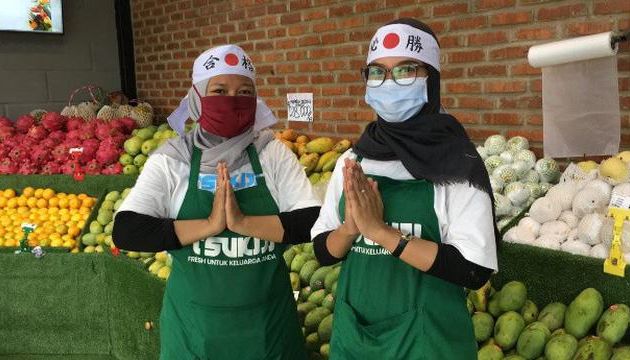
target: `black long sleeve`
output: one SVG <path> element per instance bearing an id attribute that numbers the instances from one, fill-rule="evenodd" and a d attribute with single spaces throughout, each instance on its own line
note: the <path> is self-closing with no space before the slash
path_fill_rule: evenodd
<path id="1" fill-rule="evenodd" d="M 479 289 L 486 283 L 492 274 L 493 270 L 471 262 L 464 258 L 457 248 L 449 244 L 439 244 L 436 258 L 432 266 L 426 273 L 455 284 L 471 289 Z"/>
<path id="2" fill-rule="evenodd" d="M 448 244 L 439 244 L 436 258 L 432 266 L 426 273 L 452 283 L 472 289 L 478 289 L 486 283 L 494 271 L 469 261 L 453 246 Z M 324 266 L 332 265 L 345 259 L 343 258 L 335 258 L 329 251 L 326 244 L 328 236 L 333 231 L 328 231 L 318 235 L 313 239 L 315 255 L 319 262 Z"/>
<path id="3" fill-rule="evenodd" d="M 284 229 L 284 233 L 282 243 L 295 244 L 310 242 L 310 231 L 319 216 L 320 206 L 315 207 L 310 207 L 287 212 L 280 213 L 278 216 Z"/>
<path id="4" fill-rule="evenodd" d="M 182 247 L 174 228 L 174 219 L 163 218 L 159 218 L 130 211 L 121 211 L 116 214 L 116 218 L 112 234 L 114 243 L 119 248 L 134 251 L 157 252 L 165 250 L 169 250 L 178 249 Z"/>
<path id="5" fill-rule="evenodd" d="M 332 255 L 329 251 L 327 245 L 327 239 L 329 235 L 333 231 L 327 231 L 316 236 L 313 240 L 313 247 L 315 255 L 318 260 L 322 266 L 329 266 L 344 260 L 346 258 L 338 258 Z"/>

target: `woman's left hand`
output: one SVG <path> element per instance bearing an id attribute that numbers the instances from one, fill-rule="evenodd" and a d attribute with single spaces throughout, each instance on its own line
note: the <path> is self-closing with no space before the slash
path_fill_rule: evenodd
<path id="1" fill-rule="evenodd" d="M 232 231 L 237 233 L 241 233 L 242 226 L 245 219 L 245 215 L 241 211 L 236 199 L 233 188 L 230 181 L 230 176 L 226 166 L 223 171 L 225 172 L 226 186 L 225 208 L 226 214 L 226 224 L 228 229 Z"/>
<path id="2" fill-rule="evenodd" d="M 347 197 L 353 209 L 353 217 L 357 227 L 363 236 L 373 241 L 377 241 L 379 232 L 388 227 L 383 220 L 384 209 L 382 199 L 379 191 L 377 182 L 366 177 L 359 165 L 350 168 L 351 179 L 347 193 Z"/>

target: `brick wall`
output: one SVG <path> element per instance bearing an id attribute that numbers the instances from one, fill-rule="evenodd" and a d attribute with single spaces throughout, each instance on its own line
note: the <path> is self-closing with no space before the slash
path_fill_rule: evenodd
<path id="1" fill-rule="evenodd" d="M 138 92 L 140 96 L 154 103 L 161 116 L 167 115 L 178 103 L 190 84 L 190 70 L 194 59 L 202 50 L 229 42 L 241 45 L 253 59 L 258 71 L 257 85 L 259 91 L 285 126 L 286 122 L 286 92 L 314 92 L 315 120 L 310 124 L 290 122 L 289 126 L 311 133 L 355 138 L 375 115 L 363 101 L 364 88 L 358 69 L 364 64 L 368 42 L 378 26 L 398 17 L 413 17 L 428 23 L 438 35 L 442 50 L 442 102 L 465 126 L 472 138 L 479 139 L 498 132 L 510 135 L 521 134 L 542 145 L 541 72 L 529 66 L 525 57 L 531 45 L 577 36 L 630 27 L 630 0 L 586 1 L 503 0 L 441 1 L 405 0 L 355 1 L 306 0 L 286 1 L 240 0 L 226 1 L 190 0 L 134 0 L 132 4 Z M 624 44 L 618 56 L 620 99 L 622 114 L 622 147 L 630 147 L 630 46 Z"/>

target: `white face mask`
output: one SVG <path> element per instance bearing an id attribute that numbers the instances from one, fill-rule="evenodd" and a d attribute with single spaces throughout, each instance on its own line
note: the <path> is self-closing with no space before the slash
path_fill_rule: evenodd
<path id="1" fill-rule="evenodd" d="M 403 86 L 398 84 L 391 79 L 387 79 L 378 87 L 367 87 L 366 90 L 365 100 L 382 119 L 388 122 L 403 122 L 419 112 L 428 101 L 427 86 L 426 87 L 427 77 L 418 77 L 411 85 Z"/>

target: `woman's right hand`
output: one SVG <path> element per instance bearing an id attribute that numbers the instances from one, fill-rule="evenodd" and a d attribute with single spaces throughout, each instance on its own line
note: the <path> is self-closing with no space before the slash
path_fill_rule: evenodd
<path id="1" fill-rule="evenodd" d="M 209 226 L 211 233 L 209 236 L 214 236 L 224 231 L 226 227 L 226 218 L 225 203 L 227 187 L 229 180 L 227 173 L 227 166 L 223 161 L 217 165 L 217 177 L 216 190 L 214 194 L 214 198 L 211 213 L 208 218 Z"/>
<path id="2" fill-rule="evenodd" d="M 347 195 L 345 201 L 344 221 L 340 227 L 339 230 L 343 232 L 347 236 L 356 238 L 361 234 L 354 220 L 353 215 L 352 202 L 348 200 Z M 346 158 L 343 170 L 343 185 L 344 193 L 348 194 L 351 185 L 352 177 L 353 177 L 352 173 L 357 166 L 356 161 L 352 160 Z"/>

